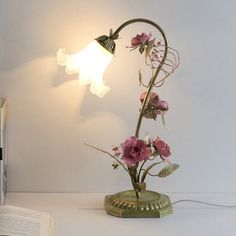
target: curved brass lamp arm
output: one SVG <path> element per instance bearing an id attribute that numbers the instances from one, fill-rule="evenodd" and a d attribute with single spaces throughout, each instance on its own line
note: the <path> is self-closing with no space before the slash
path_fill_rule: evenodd
<path id="1" fill-rule="evenodd" d="M 113 38 L 111 39 L 116 40 L 119 36 L 120 31 L 127 26 L 131 24 L 140 22 L 149 24 L 155 27 L 161 34 L 163 38 L 165 51 L 162 59 L 154 74 L 154 75 L 150 81 L 146 94 L 146 95 L 142 104 L 142 106 L 140 110 L 138 119 L 136 127 L 135 136 L 138 137 L 139 137 L 139 133 L 142 121 L 143 115 L 144 110 L 146 105 L 148 101 L 149 96 L 151 91 L 155 85 L 155 82 L 158 75 L 161 69 L 161 68 L 165 61 L 167 56 L 168 50 L 168 44 L 166 36 L 164 32 L 160 26 L 154 22 L 150 20 L 141 18 L 135 18 L 137 19 L 132 19 L 127 21 L 117 28 L 115 32 L 113 33 L 111 33 L 110 38 Z"/>

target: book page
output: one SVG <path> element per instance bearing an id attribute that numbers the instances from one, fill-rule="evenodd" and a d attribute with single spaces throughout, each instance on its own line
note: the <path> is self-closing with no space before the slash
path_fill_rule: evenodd
<path id="1" fill-rule="evenodd" d="M 2 206 L 4 207 L 0 207 L 0 235 L 21 236 L 51 236 L 52 229 L 51 224 L 51 218 L 49 214 L 43 212 L 39 212 L 22 208 L 10 206 Z"/>
<path id="2" fill-rule="evenodd" d="M 6 191 L 6 180 L 7 182 L 6 177 L 7 173 L 6 172 L 6 166 L 4 162 L 4 160 L 0 160 L 0 205 L 3 205 L 5 197 Z M 1 149 L 0 151 L 1 153 Z"/>

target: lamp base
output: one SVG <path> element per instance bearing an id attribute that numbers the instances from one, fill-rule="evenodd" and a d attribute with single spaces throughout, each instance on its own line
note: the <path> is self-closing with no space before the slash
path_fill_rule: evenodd
<path id="1" fill-rule="evenodd" d="M 111 195 L 105 196 L 104 205 L 106 213 L 113 216 L 125 218 L 158 218 L 163 217 L 167 215 L 172 214 L 172 206 L 169 197 L 165 195 L 155 192 L 147 190 L 142 190 L 139 199 L 136 198 L 135 190 L 127 190 L 129 191 L 124 191 Z"/>

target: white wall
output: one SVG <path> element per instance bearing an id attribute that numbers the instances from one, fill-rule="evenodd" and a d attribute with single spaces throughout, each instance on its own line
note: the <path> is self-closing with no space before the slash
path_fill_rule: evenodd
<path id="1" fill-rule="evenodd" d="M 106 82 L 113 90 L 101 100 L 88 92 L 88 88 L 79 86 L 76 77 L 65 74 L 64 69 L 56 65 L 55 54 L 59 47 L 64 47 L 71 53 L 81 50 L 92 38 L 108 33 L 110 28 L 114 29 L 128 19 L 139 17 L 148 18 L 160 24 L 166 32 L 171 46 L 178 49 L 181 55 L 181 65 L 177 73 L 157 92 L 170 103 L 170 110 L 165 117 L 170 130 L 164 129 L 160 123 L 144 120 L 142 134 L 148 131 L 154 136 L 161 135 L 171 146 L 173 161 L 180 164 L 181 168 L 173 175 L 165 179 L 148 179 L 148 187 L 160 191 L 179 192 L 183 191 L 198 192 L 227 192 L 236 191 L 236 140 L 236 95 L 235 91 L 236 83 L 234 70 L 236 47 L 235 41 L 236 33 L 235 1 L 206 0 L 158 0 L 141 1 L 127 0 L 102 0 L 98 1 L 92 0 L 83 1 L 73 0 L 0 0 L 0 95 L 7 95 L 9 100 L 8 132 L 9 149 L 8 191 L 89 192 L 109 192 L 122 190 L 130 187 L 129 179 L 123 171 L 113 171 L 111 166 L 112 162 L 109 158 L 82 145 L 87 142 L 109 150 L 112 145 L 120 143 L 128 136 L 133 134 L 139 105 L 138 97 L 141 90 L 138 86 L 137 73 L 139 68 L 137 55 L 128 51 L 125 47 L 129 42 L 129 38 L 136 33 L 152 31 L 156 33 L 154 29 L 142 24 L 126 28 L 121 34 L 121 39 L 117 41 L 117 53 L 105 75 Z"/>

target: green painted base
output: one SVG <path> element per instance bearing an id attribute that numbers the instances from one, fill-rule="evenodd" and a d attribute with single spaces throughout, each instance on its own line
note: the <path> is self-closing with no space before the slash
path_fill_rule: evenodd
<path id="1" fill-rule="evenodd" d="M 106 213 L 113 216 L 127 218 L 158 218 L 163 217 L 167 215 L 172 214 L 172 206 L 169 197 L 165 195 L 155 192 L 147 190 L 141 191 L 140 199 L 137 199 L 134 190 L 129 190 L 110 195 L 105 196 L 104 204 Z"/>

